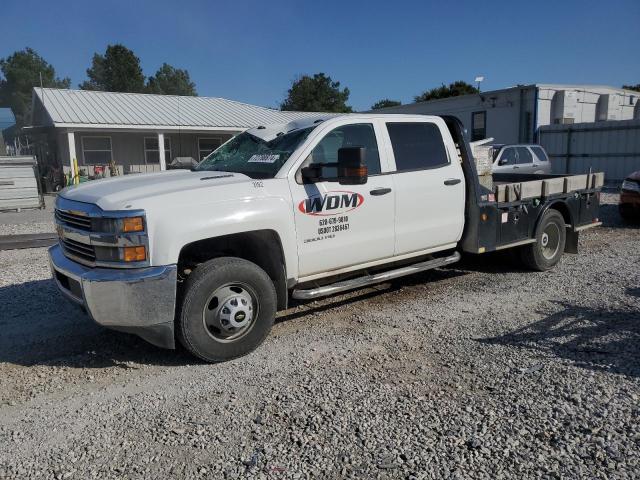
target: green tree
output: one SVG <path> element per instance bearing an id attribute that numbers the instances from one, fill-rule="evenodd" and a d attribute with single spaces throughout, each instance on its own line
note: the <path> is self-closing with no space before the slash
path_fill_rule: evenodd
<path id="1" fill-rule="evenodd" d="M 120 44 L 108 45 L 104 55 L 94 54 L 91 67 L 87 69 L 88 80 L 79 85 L 81 89 L 90 90 L 97 90 L 119 92 L 143 92 L 145 87 L 145 79 L 140 64 L 140 60 L 131 50 Z"/>
<path id="2" fill-rule="evenodd" d="M 640 82 L 639 84 L 633 85 L 623 85 L 622 88 L 624 89 L 638 91 L 640 92 Z"/>
<path id="3" fill-rule="evenodd" d="M 389 107 L 400 106 L 402 103 L 399 101 L 387 99 L 384 99 L 377 102 L 371 106 L 371 110 L 375 110 Z"/>
<path id="4" fill-rule="evenodd" d="M 146 88 L 148 93 L 171 95 L 176 95 L 197 96 L 195 83 L 191 81 L 188 70 L 178 69 L 164 62 L 154 76 L 149 77 Z"/>
<path id="5" fill-rule="evenodd" d="M 23 50 L 17 51 L 5 58 L 0 59 L 0 70 L 2 74 L 0 78 L 0 105 L 10 107 L 15 114 L 18 127 L 28 124 L 33 87 L 40 86 L 40 75 L 42 79 L 42 87 L 69 88 L 71 82 L 69 78 L 59 79 L 56 75 L 54 67 L 45 60 L 31 48 L 27 47 Z"/>
<path id="6" fill-rule="evenodd" d="M 472 85 L 460 80 L 449 84 L 448 86 L 444 85 L 424 91 L 422 94 L 414 97 L 414 102 L 422 102 L 431 100 L 463 95 L 479 93 L 478 89 Z"/>
<path id="7" fill-rule="evenodd" d="M 328 76 L 323 73 L 317 73 L 312 76 L 304 75 L 294 81 L 288 91 L 287 97 L 281 104 L 280 109 L 288 111 L 311 111 L 345 113 L 352 112 L 352 108 L 346 104 L 350 93 L 348 88 L 340 89 L 340 82 L 334 81 Z"/>

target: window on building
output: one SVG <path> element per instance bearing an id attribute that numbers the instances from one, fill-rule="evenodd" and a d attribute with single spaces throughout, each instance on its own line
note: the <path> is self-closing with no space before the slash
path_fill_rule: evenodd
<path id="1" fill-rule="evenodd" d="M 111 138 L 107 136 L 82 136 L 82 147 L 84 164 L 91 165 L 100 164 L 105 165 L 110 163 L 112 159 L 112 149 Z"/>
<path id="2" fill-rule="evenodd" d="M 219 138 L 199 138 L 198 141 L 199 159 L 200 161 L 210 154 L 211 152 L 215 150 L 220 146 L 222 142 Z"/>
<path id="3" fill-rule="evenodd" d="M 472 136 L 471 141 L 481 140 L 486 138 L 486 111 L 472 113 Z"/>
<path id="4" fill-rule="evenodd" d="M 381 171 L 378 147 L 374 129 L 372 124 L 353 124 L 336 128 L 327 134 L 316 146 L 312 152 L 312 163 L 334 163 L 338 161 L 338 149 L 345 147 L 365 147 L 365 160 L 368 170 L 369 175 L 379 174 Z M 337 176 L 337 171 L 327 168 L 324 172 L 325 176 Z"/>
<path id="5" fill-rule="evenodd" d="M 394 123 L 386 123 L 392 145 L 397 172 L 405 171 L 437 168 L 448 164 L 449 160 L 439 128 L 433 123 Z"/>
<path id="6" fill-rule="evenodd" d="M 158 137 L 144 137 L 144 150 L 145 162 L 148 164 L 154 164 L 159 163 L 159 159 Z M 164 140 L 165 160 L 167 164 L 171 162 L 171 140 L 169 137 L 165 137 Z"/>

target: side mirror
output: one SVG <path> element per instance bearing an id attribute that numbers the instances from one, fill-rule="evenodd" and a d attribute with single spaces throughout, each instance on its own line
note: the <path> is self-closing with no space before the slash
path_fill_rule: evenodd
<path id="1" fill-rule="evenodd" d="M 507 165 L 507 161 L 506 159 L 502 159 L 498 161 L 498 165 L 501 166 L 505 165 L 506 163 Z"/>
<path id="2" fill-rule="evenodd" d="M 302 168 L 300 172 L 303 183 L 308 184 L 315 183 L 322 180 L 321 173 L 321 167 L 314 165 L 310 165 Z"/>
<path id="3" fill-rule="evenodd" d="M 338 150 L 337 175 L 338 182 L 342 185 L 359 185 L 367 183 L 368 173 L 365 159 L 366 149 L 363 147 L 343 147 Z"/>

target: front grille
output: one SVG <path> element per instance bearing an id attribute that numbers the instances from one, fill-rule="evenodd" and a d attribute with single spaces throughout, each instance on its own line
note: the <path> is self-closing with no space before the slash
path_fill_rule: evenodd
<path id="1" fill-rule="evenodd" d="M 68 238 L 62 238 L 61 241 L 62 246 L 67 253 L 77 258 L 91 263 L 95 262 L 96 258 L 95 250 L 94 246 L 75 241 Z"/>
<path id="2" fill-rule="evenodd" d="M 66 211 L 55 209 L 55 218 L 61 223 L 70 227 L 86 231 L 91 231 L 91 218 L 87 216 Z"/>

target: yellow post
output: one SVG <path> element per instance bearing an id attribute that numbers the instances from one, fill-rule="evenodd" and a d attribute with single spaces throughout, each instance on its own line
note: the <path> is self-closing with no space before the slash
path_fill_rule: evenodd
<path id="1" fill-rule="evenodd" d="M 73 183 L 74 185 L 78 185 L 80 183 L 79 176 L 79 171 L 77 159 L 74 156 L 73 160 L 74 166 L 74 174 Z"/>

